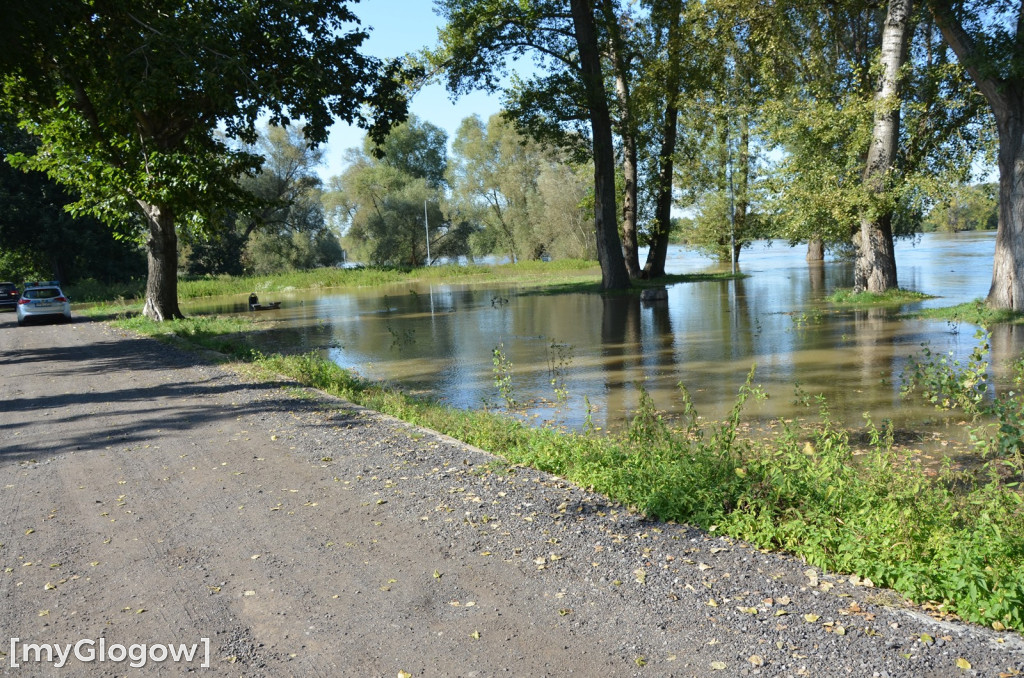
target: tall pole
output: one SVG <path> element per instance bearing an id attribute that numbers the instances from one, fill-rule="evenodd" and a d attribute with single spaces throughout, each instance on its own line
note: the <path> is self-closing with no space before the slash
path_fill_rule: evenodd
<path id="1" fill-rule="evenodd" d="M 426 250 L 427 254 L 426 259 L 426 265 L 430 267 L 430 263 L 431 257 L 430 257 L 429 234 L 428 216 L 427 205 L 427 201 L 424 201 L 424 215 L 426 238 Z"/>

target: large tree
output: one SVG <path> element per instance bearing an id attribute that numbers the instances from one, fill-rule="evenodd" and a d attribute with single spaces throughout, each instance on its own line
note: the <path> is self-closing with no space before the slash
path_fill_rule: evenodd
<path id="1" fill-rule="evenodd" d="M 116 224 L 140 212 L 147 224 L 148 278 L 144 313 L 157 321 L 181 316 L 177 298 L 177 240 L 180 227 L 200 227 L 220 208 L 243 205 L 248 201 L 234 178 L 259 166 L 257 157 L 230 146 L 216 131 L 251 144 L 256 138 L 256 122 L 262 115 L 278 126 L 302 117 L 309 141 L 323 142 L 329 126 L 338 118 L 367 127 L 376 138 L 382 138 L 392 122 L 406 114 L 394 65 L 387 66 L 357 51 L 366 36 L 343 0 L 267 0 L 257 3 L 234 0 L 187 2 L 179 0 L 14 0 L 6 9 L 0 70 L 3 74 L 2 103 L 41 144 L 39 152 L 12 159 L 22 167 L 42 170 L 81 195 L 74 208 Z"/>
<path id="2" fill-rule="evenodd" d="M 929 0 L 933 14 L 945 38 L 987 101 L 995 117 L 998 132 L 999 214 L 992 280 L 986 303 L 995 308 L 1024 311 L 1024 2 L 1011 0 Z"/>
<path id="3" fill-rule="evenodd" d="M 909 40 L 913 28 L 911 20 L 912 0 L 889 0 L 887 12 L 883 27 L 879 63 L 880 74 L 876 92 L 873 130 L 868 152 L 863 181 L 868 201 L 865 209 L 860 216 L 860 229 L 855 239 L 858 249 L 854 283 L 854 288 L 880 293 L 897 287 L 897 272 L 894 249 L 892 220 L 896 210 L 888 186 L 897 156 L 900 136 L 901 84 L 902 72 L 907 59 Z"/>
<path id="4" fill-rule="evenodd" d="M 513 95 L 517 101 L 506 101 L 507 108 L 537 111 L 531 134 L 545 131 L 566 138 L 589 138 L 594 167 L 595 234 L 604 290 L 630 287 L 619 231 L 616 210 L 615 157 L 609 101 L 613 98 L 607 85 L 601 56 L 607 44 L 601 29 L 606 28 L 604 8 L 611 0 L 594 3 L 579 0 L 438 0 L 437 5 L 447 23 L 441 33 L 441 47 L 432 57 L 446 73 L 449 89 L 456 94 L 475 87 L 497 90 L 508 58 L 532 53 L 539 67 L 538 75 L 523 84 Z"/>

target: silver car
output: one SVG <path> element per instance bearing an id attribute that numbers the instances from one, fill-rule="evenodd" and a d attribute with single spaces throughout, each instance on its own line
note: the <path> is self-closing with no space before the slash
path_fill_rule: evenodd
<path id="1" fill-rule="evenodd" d="M 42 282 L 26 283 L 16 308 L 18 326 L 23 326 L 30 318 L 43 317 L 61 319 L 66 322 L 71 320 L 70 301 L 60 288 L 58 282 L 53 281 L 49 282 Z"/>

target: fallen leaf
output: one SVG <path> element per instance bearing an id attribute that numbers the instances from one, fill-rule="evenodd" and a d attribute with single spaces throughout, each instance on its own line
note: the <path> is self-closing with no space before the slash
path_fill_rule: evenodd
<path id="1" fill-rule="evenodd" d="M 810 613 L 804 615 L 805 621 L 809 623 L 815 623 L 820 619 L 820 615 Z"/>
<path id="2" fill-rule="evenodd" d="M 758 655 L 753 655 L 748 658 L 749 663 L 755 667 L 759 667 L 764 666 L 765 661 L 764 658 Z"/>
<path id="3" fill-rule="evenodd" d="M 959 668 L 963 670 L 968 670 L 972 668 L 971 663 L 967 660 L 963 658 L 956 658 L 955 665 Z"/>
<path id="4" fill-rule="evenodd" d="M 758 612 L 757 608 L 751 607 L 746 607 L 738 606 L 737 609 L 739 611 L 747 614 L 756 615 Z"/>
<path id="5" fill-rule="evenodd" d="M 714 670 L 725 670 L 727 666 L 725 662 L 717 661 L 713 661 L 715 662 L 711 662 L 711 668 Z"/>
<path id="6" fill-rule="evenodd" d="M 400 670 L 397 675 L 397 678 L 412 678 L 412 674 L 409 673 L 403 670 Z"/>

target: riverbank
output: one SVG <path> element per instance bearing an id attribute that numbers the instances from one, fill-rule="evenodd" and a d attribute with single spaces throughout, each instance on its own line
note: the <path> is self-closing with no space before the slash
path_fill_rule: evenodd
<path id="1" fill-rule="evenodd" d="M 857 449 L 846 432 L 831 420 L 825 400 L 818 403 L 820 424 L 808 431 L 778 420 L 774 437 L 756 439 L 743 435 L 743 407 L 760 395 L 751 375 L 737 396 L 730 418 L 712 423 L 693 416 L 681 426 L 669 425 L 646 398 L 631 416 L 629 429 L 619 434 L 532 427 L 498 412 L 459 410 L 359 378 L 315 354 L 266 356 L 250 348 L 250 333 L 223 334 L 222 320 L 193 319 L 157 325 L 136 317 L 125 325 L 179 342 L 193 342 L 233 356 L 265 379 L 282 373 L 302 383 L 415 424 L 428 427 L 521 464 L 558 475 L 654 517 L 697 525 L 759 546 L 797 554 L 811 564 L 864 577 L 942 612 L 999 628 L 1024 628 L 1024 569 L 1020 554 L 1024 531 L 1019 488 L 1008 480 L 1021 476 L 1021 459 L 991 450 L 992 458 L 969 469 L 927 468 L 896 447 L 892 430 L 868 424 L 869 438 Z M 936 379 L 946 373 L 938 364 L 930 372 Z"/>
<path id="2" fill-rule="evenodd" d="M 648 519 L 599 494 L 309 389 L 287 379 L 253 381 L 162 344 L 92 322 L 14 329 L 10 315 L 0 315 L 0 393 L 8 415 L 0 425 L 7 443 L 0 455 L 0 503 L 7 525 L 0 549 L 0 632 L 27 642 L 67 642 L 102 636 L 110 644 L 211 641 L 212 675 L 597 675 L 765 675 L 942 676 L 1011 674 L 1024 668 L 1018 636 L 960 623 L 940 623 L 905 605 L 899 596 L 856 578 L 832 576 L 789 556 L 766 553 L 710 532 Z M 77 667 L 79 675 L 106 675 L 127 668 L 95 665 Z M 179 666 L 147 667 L 147 673 L 180 674 Z M 60 670 L 42 667 L 32 675 L 60 675 Z"/>

